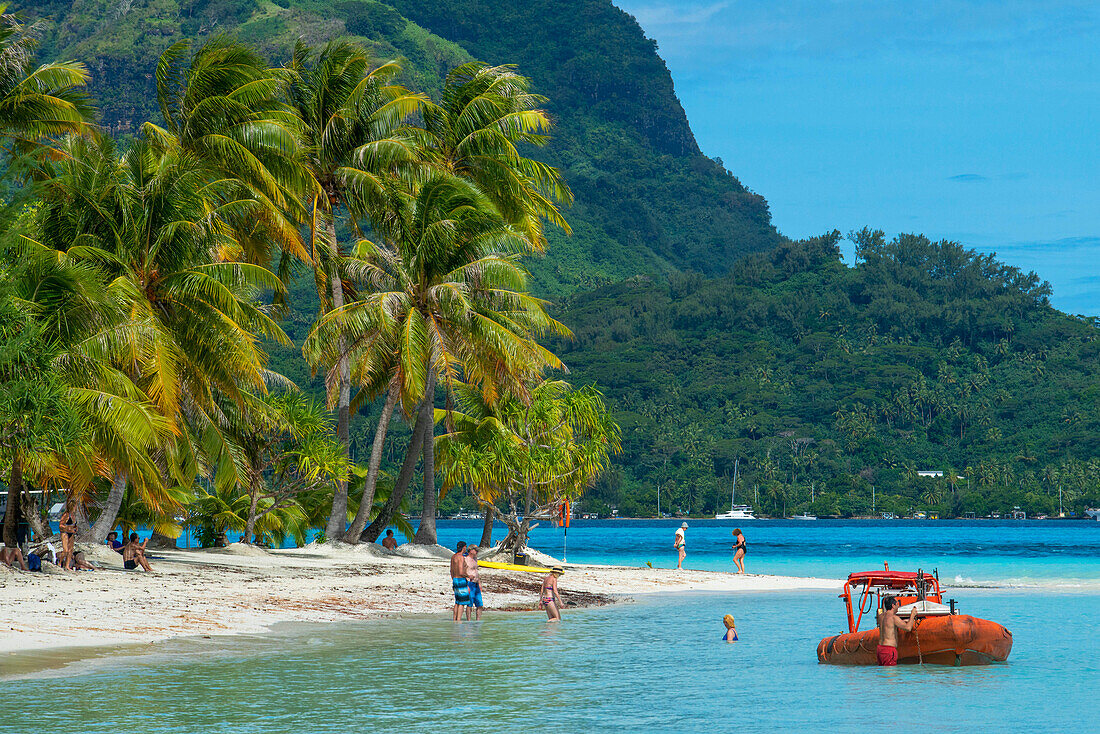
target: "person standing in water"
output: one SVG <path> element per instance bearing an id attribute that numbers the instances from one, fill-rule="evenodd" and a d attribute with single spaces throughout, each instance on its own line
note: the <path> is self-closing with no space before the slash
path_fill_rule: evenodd
<path id="1" fill-rule="evenodd" d="M 738 641 L 739 638 L 735 626 L 735 620 L 733 616 L 729 614 L 724 616 L 723 621 L 726 627 L 726 631 L 722 639 L 727 642 L 733 642 Z"/>
<path id="2" fill-rule="evenodd" d="M 466 573 L 466 560 L 463 553 L 466 543 L 461 540 L 456 547 L 456 551 L 450 558 L 450 572 L 454 596 L 453 619 L 456 622 L 460 621 L 462 608 L 469 605 L 470 593 Z"/>
<path id="3" fill-rule="evenodd" d="M 479 550 L 478 546 L 468 546 L 466 554 L 466 576 L 468 583 L 470 601 L 467 612 L 467 617 L 469 620 L 469 607 L 473 607 L 475 611 L 475 619 L 480 620 L 483 606 L 483 602 L 480 584 L 479 568 L 477 561 L 477 557 Z"/>
<path id="4" fill-rule="evenodd" d="M 902 622 L 895 610 L 898 603 L 896 597 L 888 596 L 883 599 L 882 610 L 878 620 L 879 640 L 876 650 L 877 661 L 879 666 L 894 666 L 898 665 L 897 636 L 897 629 L 910 631 L 914 628 L 916 608 L 915 604 L 911 610 L 907 621 Z"/>
<path id="5" fill-rule="evenodd" d="M 734 561 L 738 569 L 737 573 L 745 573 L 743 559 L 746 553 L 746 545 L 744 535 L 739 527 L 732 532 L 736 539 L 736 543 L 733 547 L 735 551 Z"/>
<path id="6" fill-rule="evenodd" d="M 540 595 L 540 606 L 544 607 L 548 615 L 548 621 L 561 621 L 560 609 L 563 605 L 558 587 L 558 580 L 565 570 L 560 566 L 554 566 L 544 579 Z"/>
<path id="7" fill-rule="evenodd" d="M 678 552 L 678 564 L 677 569 L 682 571 L 682 564 L 686 556 L 686 549 L 685 532 L 688 527 L 688 525 L 685 521 L 675 533 L 674 546 Z"/>

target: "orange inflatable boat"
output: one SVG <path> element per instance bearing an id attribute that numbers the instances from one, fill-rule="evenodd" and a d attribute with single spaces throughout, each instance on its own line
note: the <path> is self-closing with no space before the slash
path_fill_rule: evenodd
<path id="1" fill-rule="evenodd" d="M 900 604 L 898 614 L 905 619 L 914 608 L 917 621 L 912 632 L 898 631 L 898 664 L 980 665 L 1006 661 L 1014 642 L 1010 631 L 998 623 L 957 613 L 954 600 L 944 605 L 938 577 L 921 572 L 892 572 L 888 568 L 882 571 L 853 573 L 849 577 L 840 596 L 846 602 L 849 632 L 823 638 L 817 646 L 818 663 L 846 665 L 876 665 L 878 634 L 876 619 L 871 620 L 872 628 L 860 631 L 862 617 L 874 610 L 877 616 L 884 596 L 895 596 Z M 858 597 L 853 607 L 853 589 Z"/>

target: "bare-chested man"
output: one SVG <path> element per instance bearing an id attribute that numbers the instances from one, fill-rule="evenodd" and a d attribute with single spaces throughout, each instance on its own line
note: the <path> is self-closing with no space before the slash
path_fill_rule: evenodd
<path id="1" fill-rule="evenodd" d="M 388 550 L 396 550 L 397 546 L 397 542 L 394 536 L 394 533 L 392 529 L 387 529 L 386 533 L 386 537 L 382 540 L 381 545 Z"/>
<path id="2" fill-rule="evenodd" d="M 897 629 L 911 631 L 914 627 L 916 607 L 911 608 L 907 621 L 903 622 L 898 616 L 895 610 L 898 603 L 896 597 L 888 596 L 883 599 L 881 613 L 878 620 L 879 640 L 876 650 L 878 665 L 883 666 L 894 666 L 898 665 L 897 636 Z"/>
<path id="3" fill-rule="evenodd" d="M 466 543 L 461 540 L 456 547 L 456 551 L 450 559 L 450 572 L 454 594 L 453 621 L 460 621 L 462 607 L 470 605 L 470 594 L 468 582 L 466 578 L 466 560 L 463 553 Z"/>
<path id="4" fill-rule="evenodd" d="M 467 617 L 469 620 L 469 607 L 473 607 L 475 611 L 475 619 L 480 619 L 483 606 L 483 602 L 480 584 L 479 567 L 478 568 L 477 558 L 479 550 L 478 546 L 471 546 L 467 548 L 466 563 L 466 577 L 468 582 L 470 597 L 470 603 L 467 610 Z"/>
<path id="5" fill-rule="evenodd" d="M 123 552 L 124 568 L 128 570 L 134 570 L 140 565 L 143 570 L 150 573 L 152 569 L 145 556 L 145 549 L 148 539 L 139 543 L 137 534 L 132 532 L 129 537 L 129 541 L 123 548 Z"/>

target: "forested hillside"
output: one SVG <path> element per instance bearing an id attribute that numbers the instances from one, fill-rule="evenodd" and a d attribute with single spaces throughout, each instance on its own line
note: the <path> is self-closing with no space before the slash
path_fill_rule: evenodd
<path id="1" fill-rule="evenodd" d="M 560 167 L 577 200 L 565 213 L 574 236 L 549 227 L 550 250 L 542 260 L 529 260 L 535 294 L 562 301 L 554 312 L 577 336 L 553 345 L 570 368 L 573 384 L 597 383 L 623 428 L 624 453 L 586 500 L 593 507 L 617 506 L 623 514 L 652 514 L 660 487 L 661 510 L 709 514 L 726 503 L 736 461 L 741 477 L 739 498 L 768 513 L 864 514 L 874 510 L 903 512 L 922 507 L 948 514 L 1006 512 L 1017 504 L 1032 513 L 1057 511 L 1060 490 L 1067 509 L 1100 504 L 1100 372 L 1096 324 L 1072 319 L 1050 307 L 1046 283 L 960 246 L 907 235 L 890 242 L 872 230 L 857 233 L 859 265 L 846 268 L 837 252 L 838 233 L 794 244 L 774 231 L 766 202 L 699 150 L 662 59 L 633 19 L 606 0 L 159 0 L 18 0 L 11 7 L 35 21 L 44 59 L 71 59 L 87 64 L 102 126 L 120 138 L 133 137 L 144 120 L 159 118 L 153 69 L 160 54 L 174 41 L 230 34 L 261 50 L 272 64 L 284 64 L 298 37 L 316 45 L 350 34 L 377 59 L 403 58 L 403 84 L 437 99 L 448 70 L 471 59 L 518 66 L 546 101 L 554 125 L 549 146 L 524 152 Z M 317 397 L 323 390 L 300 353 L 320 306 L 310 274 L 290 285 L 289 310 L 282 324 L 293 345 L 270 345 L 271 366 Z M 364 407 L 351 421 L 352 458 L 367 455 L 378 406 Z M 402 423 L 387 438 L 385 468 L 394 470 L 409 434 Z M 942 481 L 917 477 L 925 469 L 946 471 Z M 456 491 L 443 509 L 450 509 L 466 495 Z"/>
<path id="2" fill-rule="evenodd" d="M 744 258 L 729 276 L 708 281 L 697 276 L 636 279 L 571 298 L 558 316 L 573 327 L 577 339 L 559 346 L 575 383 L 596 382 L 605 393 L 623 430 L 624 451 L 616 470 L 590 498 L 631 515 L 655 510 L 655 487 L 662 486 L 662 510 L 709 513 L 729 502 L 735 460 L 739 459 L 739 498 L 775 515 L 807 508 L 821 514 L 870 514 L 873 484 L 878 512 L 926 508 L 949 514 L 1007 512 L 1018 505 L 1033 514 L 1057 512 L 1059 488 L 1068 509 L 1100 503 L 1100 333 L 1096 324 L 1068 317 L 1048 305 L 1049 287 L 1037 278 L 958 245 L 907 235 L 888 242 L 876 231 L 856 233 L 859 264 L 851 269 L 840 262 L 837 233 Z M 944 480 L 916 476 L 919 470 L 944 470 Z"/>
<path id="3" fill-rule="evenodd" d="M 18 0 L 11 6 L 29 18 L 42 19 L 42 57 L 74 59 L 86 63 L 92 72 L 91 94 L 102 110 L 103 124 L 116 133 L 133 133 L 143 120 L 157 117 L 153 73 L 157 57 L 174 41 L 226 32 L 258 47 L 277 63 L 285 61 L 297 37 L 315 45 L 346 34 L 365 44 L 379 59 L 404 58 L 408 86 L 431 93 L 437 91 L 448 69 L 472 57 L 494 64 L 514 64 L 534 81 L 534 90 L 545 95 L 556 126 L 550 146 L 536 154 L 562 169 L 577 198 L 567 215 L 574 236 L 550 230 L 551 248 L 546 258 L 531 265 L 538 291 L 553 297 L 639 274 L 688 270 L 722 275 L 741 254 L 767 249 L 780 242 L 764 198 L 747 190 L 731 173 L 699 151 L 665 65 L 634 19 L 605 0 L 455 2 L 407 0 L 386 4 L 372 0 Z"/>

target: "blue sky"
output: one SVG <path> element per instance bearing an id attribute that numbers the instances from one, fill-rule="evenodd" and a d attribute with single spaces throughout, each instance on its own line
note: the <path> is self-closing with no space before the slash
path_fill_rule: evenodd
<path id="1" fill-rule="evenodd" d="M 1055 306 L 1072 313 L 1100 314 L 1100 2 L 1044 1 L 749 0 L 613 0 L 637 19 L 665 58 L 700 145 L 708 156 L 719 157 L 747 186 L 768 198 L 777 227 L 790 237 L 804 237 L 837 228 L 845 232 L 868 225 L 894 233 L 911 231 L 958 241 L 1038 274 L 1053 283 Z"/>

